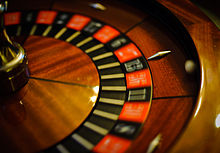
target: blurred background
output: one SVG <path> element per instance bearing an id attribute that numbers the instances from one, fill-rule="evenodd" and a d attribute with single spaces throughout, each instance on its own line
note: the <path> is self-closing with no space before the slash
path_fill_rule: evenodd
<path id="1" fill-rule="evenodd" d="M 215 23 L 219 30 L 220 28 L 220 1 L 218 0 L 190 0 L 199 7 L 211 20 Z"/>

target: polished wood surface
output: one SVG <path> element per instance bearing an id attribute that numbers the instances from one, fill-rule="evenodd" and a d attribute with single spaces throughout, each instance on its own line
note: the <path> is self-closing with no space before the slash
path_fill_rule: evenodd
<path id="1" fill-rule="evenodd" d="M 106 11 L 102 11 L 89 7 L 89 4 L 97 2 L 98 1 L 92 0 L 79 1 L 75 0 L 73 1 L 71 0 L 65 0 L 61 1 L 54 1 L 54 4 L 52 8 L 56 10 L 67 11 L 80 13 L 93 17 L 113 26 L 123 32 L 126 32 L 129 28 L 142 21 L 147 15 L 136 9 L 135 9 L 131 6 L 125 4 L 119 3 L 116 1 L 106 1 L 108 0 L 103 1 L 104 6 L 107 8 Z"/>
<path id="2" fill-rule="evenodd" d="M 185 124 L 187 124 L 187 120 L 191 114 L 197 95 L 198 82 L 197 77 L 193 75 L 187 74 L 184 68 L 185 63 L 187 59 L 187 55 L 186 54 L 176 40 L 167 29 L 156 20 L 151 17 L 147 17 L 143 23 L 129 31 L 127 34 L 140 48 L 146 57 L 149 57 L 159 51 L 168 50 L 172 50 L 171 54 L 166 57 L 162 59 L 153 61 L 149 61 L 149 65 L 152 72 L 153 82 L 154 87 L 153 90 L 153 95 L 152 106 L 149 117 L 144 126 L 144 130 L 133 144 L 131 147 L 130 152 L 134 150 L 139 150 L 136 152 L 145 152 L 148 148 L 148 146 L 153 139 L 158 135 L 156 134 L 161 134 L 162 136 L 161 144 L 159 148 L 156 152 L 165 152 L 175 140 L 178 135 L 179 135 Z M 146 145 L 140 146 L 139 144 L 144 142 Z M 176 107 L 172 107 L 173 104 Z M 170 115 L 166 115 L 167 112 Z"/>
<path id="3" fill-rule="evenodd" d="M 175 1 L 170 0 L 166 1 L 159 1 L 174 13 L 182 22 L 192 37 L 197 49 L 199 57 L 201 69 L 201 80 L 202 82 L 199 96 L 197 90 L 197 84 L 198 80 L 194 79 L 195 76 L 187 74 L 184 69 L 185 62 L 188 57 L 184 52 L 181 46 L 173 35 L 159 22 L 150 16 L 126 4 L 114 1 L 108 2 L 107 0 L 102 2 L 107 6 L 107 11 L 96 10 L 89 7 L 89 3 L 95 1 L 73 1 L 67 0 L 59 1 L 54 1 L 43 6 L 46 9 L 51 9 L 81 13 L 98 19 L 115 27 L 126 34 L 143 52 L 146 58 L 162 50 L 170 50 L 173 52 L 163 59 L 155 61 L 149 61 L 149 65 L 152 73 L 154 87 L 152 104 L 148 119 L 146 121 L 140 134 L 132 144 L 127 152 L 146 152 L 150 143 L 158 133 L 162 134 L 162 138 L 159 148 L 154 152 L 161 153 L 166 152 L 172 147 L 171 152 L 199 152 L 197 153 L 210 152 L 217 153 L 219 141 L 219 129 L 215 127 L 215 121 L 216 117 L 219 113 L 219 107 L 215 107 L 219 103 L 218 92 L 220 66 L 218 62 L 220 55 L 217 51 L 220 47 L 220 36 L 219 32 L 216 28 L 192 3 L 182 0 Z M 63 123 L 66 119 L 62 118 L 66 113 L 64 108 L 57 119 L 51 120 L 55 122 L 59 120 L 59 126 L 68 128 L 65 134 L 57 134 L 55 139 L 51 141 L 42 141 L 39 136 L 37 143 L 32 145 L 41 144 L 42 149 L 61 140 L 63 136 L 70 132 L 71 126 L 67 124 Z M 5 140 L 2 144 L 7 148 L 11 137 L 14 138 L 13 145 L 17 150 L 19 145 L 21 152 L 25 152 L 26 148 L 24 143 L 19 143 L 18 139 L 13 137 L 10 130 L 6 136 L 4 132 L 0 134 L 5 136 Z M 55 83 L 44 83 L 42 81 L 30 80 L 30 85 L 39 86 L 46 91 L 46 87 L 52 89 Z M 38 74 L 44 70 L 40 65 L 37 69 L 35 62 L 31 63 L 33 69 L 32 73 L 38 77 L 51 77 L 46 73 Z M 73 86 L 57 87 L 62 94 L 69 96 Z M 42 6 L 33 6 L 28 3 L 24 6 L 20 6 L 21 10 L 42 8 Z M 6 118 L 18 118 L 19 123 L 25 121 L 23 113 Z M 36 90 L 36 94 L 31 97 L 38 97 L 37 94 L 41 93 L 43 98 L 49 99 L 48 96 L 51 98 L 51 94 L 43 96 L 42 90 Z M 30 42 L 38 39 L 34 37 L 30 41 L 26 41 L 27 48 L 32 49 L 34 44 Z M 39 128 L 39 133 L 49 137 L 51 133 L 47 135 L 46 128 Z M 59 79 L 64 82 L 69 77 L 57 77 L 51 72 L 53 78 Z M 11 10 L 20 10 L 14 4 Z M 69 120 L 73 120 L 72 116 L 65 115 Z M 44 113 L 49 113 L 52 111 L 47 108 Z M 34 54 L 29 54 L 30 58 L 35 58 Z M 58 103 L 55 110 L 61 107 Z M 52 95 L 58 95 L 58 91 L 54 93 Z M 51 126 L 51 131 L 56 130 Z M 35 47 L 39 49 L 41 47 L 36 45 Z M 22 106 L 17 109 L 22 110 Z"/>
<path id="4" fill-rule="evenodd" d="M 81 125 L 83 121 L 87 118 L 94 106 L 99 93 L 95 89 L 99 88 L 99 77 L 96 68 L 88 56 L 79 49 L 65 42 L 50 38 L 45 38 L 38 36 L 31 36 L 26 41 L 24 45 L 29 61 L 30 77 L 28 84 L 20 91 L 10 96 L 0 97 L 0 130 L 0 143 L 1 151 L 8 153 L 14 152 L 23 153 L 38 152 L 51 146 L 63 139 L 70 134 Z"/>
<path id="5" fill-rule="evenodd" d="M 144 125 L 143 130 L 138 137 L 133 143 L 128 151 L 128 153 L 138 152 L 142 153 L 146 153 L 147 148 L 148 149 L 149 145 L 154 138 L 159 134 L 162 134 L 162 139 L 159 144 L 161 144 L 155 152 L 161 153 L 162 152 L 166 152 L 167 150 L 172 144 L 175 140 L 177 135 L 179 135 L 183 129 L 183 128 L 187 122 L 186 122 L 188 119 L 192 109 L 195 98 L 187 97 L 189 98 L 175 98 L 161 99 L 153 100 L 152 103 L 151 110 L 148 118 L 145 124 Z"/>
<path id="6" fill-rule="evenodd" d="M 145 57 L 149 57 L 154 54 L 160 51 L 170 50 L 172 52 L 168 56 L 162 59 L 153 61 L 149 61 L 149 65 L 152 72 L 153 81 L 154 85 L 153 98 L 164 97 L 187 96 L 193 97 L 197 95 L 197 84 L 196 79 L 194 75 L 187 74 L 185 70 L 185 63 L 188 58 L 186 53 L 184 53 L 183 49 L 179 43 L 177 42 L 175 37 L 170 34 L 163 25 L 161 25 L 159 21 L 156 20 L 151 17 L 147 17 L 143 23 L 129 31 L 127 34 L 139 47 L 142 51 Z"/>
<path id="7" fill-rule="evenodd" d="M 99 76 L 96 68 L 92 61 L 83 51 L 76 47 L 66 42 L 54 39 L 55 38 L 46 38 L 38 36 L 32 36 L 26 40 L 24 46 L 27 53 L 27 57 L 29 61 L 29 66 L 31 77 L 34 77 L 70 83 L 76 83 L 90 87 L 99 85 Z"/>
<path id="8" fill-rule="evenodd" d="M 220 130 L 218 126 L 219 122 L 217 118 L 220 113 L 219 107 L 220 101 L 219 96 L 219 86 L 220 82 L 219 78 L 220 72 L 220 66 L 218 61 L 220 60 L 219 52 L 220 36 L 220 32 L 214 24 L 194 5 L 190 2 L 181 0 L 177 3 L 170 0 L 168 1 L 160 1 L 163 5 L 170 9 L 180 20 L 184 25 L 189 32 L 196 46 L 199 56 L 200 63 L 201 67 L 201 86 L 197 106 L 184 133 L 176 143 L 171 149 L 170 153 L 180 153 L 178 152 L 186 153 L 191 152 L 202 153 L 207 152 L 214 153 L 218 153 L 220 149 L 219 145 L 220 141 L 219 133 L 220 135 Z"/>
<path id="9" fill-rule="evenodd" d="M 73 7 L 74 2 L 63 1 L 65 2 L 54 3 L 55 9 L 60 10 L 64 10 L 66 7 L 68 11 L 73 11 L 78 10 L 79 13 L 83 13 L 87 15 L 93 15 L 97 18 L 103 20 L 102 18 L 103 14 L 109 17 L 103 21 L 110 22 L 114 26 L 125 32 L 128 37 L 133 41 L 134 41 L 144 54 L 146 58 L 151 56 L 159 51 L 167 50 L 171 50 L 173 52 L 163 59 L 156 61 L 149 61 L 149 65 L 152 73 L 153 81 L 153 95 L 152 106 L 149 117 L 144 126 L 144 130 L 131 146 L 130 150 L 127 152 L 133 152 L 134 150 L 138 150 L 138 152 L 145 152 L 149 144 L 153 137 L 160 133 L 163 135 L 163 144 L 157 152 L 165 152 L 168 147 L 173 143 L 175 139 L 179 134 L 191 113 L 196 95 L 197 97 L 198 80 L 195 80 L 194 75 L 188 75 L 185 71 L 184 67 L 187 57 L 180 45 L 176 40 L 176 38 L 158 21 L 147 15 L 141 20 L 137 20 L 131 25 L 127 17 L 130 13 L 130 9 L 125 9 L 126 5 L 121 4 L 121 10 L 127 13 L 126 17 L 121 12 L 118 17 L 114 18 L 115 14 L 113 13 L 98 12 L 97 10 L 91 9 L 92 12 L 88 11 L 88 12 L 83 9 L 87 5 L 87 10 L 89 9 L 88 6 L 89 2 L 83 2 L 83 4 L 79 1 L 78 3 L 81 9 L 67 7 L 70 3 Z M 174 108 L 166 109 L 166 112 L 162 111 L 160 115 L 152 113 L 156 110 L 160 110 L 165 107 L 168 106 L 170 101 L 179 101 L 177 100 L 185 102 L 185 105 L 181 106 L 183 113 L 179 112 L 178 116 L 176 119 L 177 114 L 170 114 L 170 116 L 166 116 L 165 113 L 172 113 Z M 167 99 L 158 101 L 161 104 L 157 106 L 154 106 L 157 98 Z M 159 123 L 171 119 L 174 126 L 168 123 L 158 124 Z M 106 9 L 113 10 L 119 5 L 114 6 L 114 3 Z M 157 119 L 158 118 L 157 122 L 149 123 L 148 121 Z M 133 16 L 137 15 L 134 10 Z M 144 143 L 145 144 L 140 146 L 140 143 Z M 166 134 L 170 132 L 171 136 Z M 169 126 L 163 130 L 162 129 L 167 126 Z M 149 138 L 148 141 L 145 139 Z M 153 132 L 148 132 L 152 130 Z M 190 98 L 183 98 L 188 97 Z"/>

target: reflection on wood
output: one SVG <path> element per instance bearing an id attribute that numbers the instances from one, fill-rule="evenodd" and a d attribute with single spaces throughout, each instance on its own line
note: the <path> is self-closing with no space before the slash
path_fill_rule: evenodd
<path id="1" fill-rule="evenodd" d="M 90 98 L 98 95 L 92 89 L 78 86 L 66 85 L 58 83 L 54 83 L 30 79 L 29 82 L 25 88 L 19 92 L 17 96 L 6 98 L 1 98 L 0 113 L 1 111 L 0 120 L 0 142 L 1 150 L 5 153 L 9 153 L 13 152 L 20 153 L 27 153 L 39 151 L 48 147 L 52 145 L 61 140 L 73 132 L 87 117 L 90 113 L 95 103 Z M 10 147 L 7 146 L 10 144 Z"/>
<path id="2" fill-rule="evenodd" d="M 187 56 L 183 51 L 182 46 L 177 43 L 176 39 L 182 39 L 173 37 L 158 21 L 136 9 L 116 1 L 104 1 L 103 4 L 107 7 L 107 11 L 98 11 L 88 6 L 88 1 L 78 1 L 65 0 L 61 1 L 54 1 L 53 6 L 47 2 L 37 1 L 38 5 L 33 5 L 19 6 L 13 8 L 29 9 L 44 8 L 81 13 L 96 18 L 114 26 L 129 36 L 143 52 L 146 58 L 161 50 L 172 50 L 174 53 L 158 61 L 153 61 L 149 62 L 150 68 L 152 72 L 154 88 L 152 107 L 150 111 L 149 116 L 140 134 L 132 144 L 128 152 L 137 152 L 142 153 L 146 152 L 148 146 L 158 133 L 162 134 L 161 146 L 155 151 L 158 153 L 166 152 L 174 143 L 178 136 L 182 136 L 173 150 L 172 153 L 182 152 L 186 153 L 191 152 L 196 152 L 201 153 L 205 151 L 216 153 L 220 142 L 219 137 L 214 134 L 220 131 L 214 127 L 215 118 L 219 111 L 215 104 L 219 102 L 218 92 L 219 86 L 220 65 L 219 62 L 220 54 L 216 51 L 220 49 L 220 36 L 219 32 L 209 20 L 196 8 L 188 1 L 180 0 L 173 2 L 170 0 L 165 1 L 159 0 L 159 2 L 169 8 L 184 24 L 193 39 L 198 51 L 202 69 L 202 77 L 203 85 L 199 97 L 198 106 L 195 111 L 196 118 L 191 119 L 187 127 L 189 117 L 192 116 L 192 112 L 195 101 L 197 86 L 194 79 L 185 73 L 184 66 Z M 0 118 L 0 124 L 3 130 L 0 134 L 1 142 L 1 148 L 10 152 L 15 149 L 18 152 L 29 152 L 31 148 L 37 151 L 43 149 L 61 140 L 76 128 L 92 109 L 93 104 L 90 102 L 88 107 L 82 108 L 78 105 L 68 104 L 69 98 L 81 102 L 82 95 L 87 103 L 88 97 L 93 93 L 89 89 L 50 82 L 44 82 L 31 79 L 27 87 L 27 92 L 22 100 L 22 105 L 18 103 L 11 105 L 9 109 L 2 111 Z M 77 72 L 76 76 L 73 71 L 68 71 L 69 65 L 79 64 L 77 61 L 85 58 L 85 63 L 90 61 L 75 48 L 76 52 L 69 53 L 65 47 L 71 47 L 61 42 L 50 39 L 44 39 L 44 47 L 41 47 L 42 43 L 37 37 L 31 37 L 26 43 L 32 76 L 37 77 L 43 77 L 49 79 L 55 79 L 61 81 L 71 81 L 70 76 L 76 80 L 78 75 L 85 72 Z M 92 65 L 93 74 L 91 74 L 93 78 L 88 80 L 81 75 L 79 82 L 85 81 L 87 85 L 95 85 L 99 84 L 98 75 Z M 73 119 L 79 112 L 74 113 L 75 109 L 84 109 L 84 114 L 81 119 Z M 16 112 L 10 116 L 4 115 L 16 108 L 19 113 Z M 76 60 L 64 59 L 65 55 L 75 57 Z M 57 53 L 56 47 L 64 50 L 65 54 Z M 52 66 L 56 70 L 60 70 L 60 74 L 52 70 L 46 68 Z M 11 118 L 17 118 L 17 122 L 10 122 Z M 72 95 L 72 91 L 76 92 L 81 97 Z M 186 133 L 180 134 L 184 129 L 186 126 Z M 35 143 L 30 142 L 30 138 L 34 138 Z M 28 49 L 35 49 L 40 51 L 34 52 Z M 74 120 L 78 120 L 77 124 L 73 125 Z M 38 58 L 38 54 L 44 55 Z M 32 98 L 31 102 L 26 99 Z M 34 89 L 29 92 L 29 88 Z M 97 82 L 90 81 L 94 79 Z M 19 127 L 10 125 L 19 125 Z M 29 142 L 28 146 L 24 145 Z M 16 2 L 12 5 L 16 6 Z M 9 149 L 8 144 L 11 144 Z M 74 107 L 68 107 L 70 105 Z"/>
<path id="3" fill-rule="evenodd" d="M 53 38 L 49 38 L 37 36 L 32 36 L 27 39 L 24 45 L 26 50 L 29 63 L 29 67 L 32 78 L 33 77 L 48 79 L 53 80 L 65 82 L 83 84 L 89 86 L 97 86 L 99 83 L 99 76 L 95 66 L 89 57 L 80 49 L 75 47 L 70 44 L 63 41 L 57 40 Z"/>
<path id="4" fill-rule="evenodd" d="M 171 153 L 180 153 L 178 152 L 187 153 L 189 152 L 202 153 L 208 152 L 213 153 L 218 153 L 219 151 L 220 138 L 219 135 L 220 133 L 219 128 L 215 127 L 216 118 L 220 113 L 219 106 L 220 102 L 219 93 L 219 86 L 220 82 L 219 78 L 220 74 L 220 65 L 218 61 L 220 60 L 219 52 L 220 36 L 220 32 L 214 24 L 197 8 L 188 1 L 179 0 L 179 2 L 174 4 L 172 1 L 163 1 L 159 1 L 168 8 L 181 20 L 184 25 L 188 30 L 196 46 L 199 55 L 202 72 L 201 89 L 199 94 L 198 103 L 194 113 L 184 133 L 183 134 L 171 150 Z M 183 9 L 185 13 L 180 13 Z"/>

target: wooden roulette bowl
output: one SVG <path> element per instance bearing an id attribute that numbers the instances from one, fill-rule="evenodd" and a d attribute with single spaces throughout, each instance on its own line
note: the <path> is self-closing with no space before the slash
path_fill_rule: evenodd
<path id="1" fill-rule="evenodd" d="M 151 152 L 199 152 L 219 152 L 219 99 L 218 95 L 219 83 L 219 66 L 218 61 L 220 57 L 217 51 L 220 47 L 218 29 L 190 2 L 179 0 L 174 2 L 168 1 L 149 2 L 144 5 L 140 2 L 124 1 L 103 1 L 102 3 L 107 9 L 103 11 L 89 6 L 96 1 L 72 1 L 68 0 L 58 1 L 13 1 L 9 2 L 9 11 L 5 15 L 5 23 L 7 31 L 12 39 L 20 43 L 26 49 L 30 74 L 29 81 L 23 88 L 7 96 L 1 96 L 0 115 L 0 139 L 1 153 L 22 153 L 43 152 L 47 153 L 90 152 L 146 152 L 153 148 Z M 188 60 L 195 62 L 196 68 L 193 73 L 187 73 L 184 66 Z M 161 51 L 172 51 L 169 55 L 156 59 L 148 60 L 149 57 Z"/>

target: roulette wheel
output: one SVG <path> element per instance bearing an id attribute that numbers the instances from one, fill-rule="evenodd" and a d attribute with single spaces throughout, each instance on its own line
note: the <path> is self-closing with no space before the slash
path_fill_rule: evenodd
<path id="1" fill-rule="evenodd" d="M 220 47 L 218 30 L 191 2 L 180 0 L 174 2 L 170 1 L 147 1 L 147 5 L 140 1 L 100 1 L 72 1 L 68 0 L 58 1 L 27 1 L 9 1 L 8 11 L 1 15 L 4 19 L 4 26 L 2 26 L 1 40 L 8 50 L 1 49 L 1 69 L 0 137 L 1 152 L 6 153 L 12 152 L 23 153 L 39 152 L 44 153 L 101 152 L 99 153 L 111 152 L 115 153 L 121 152 L 219 152 L 219 99 L 218 95 L 219 83 L 219 65 L 217 61 L 220 57 L 217 51 Z M 8 66 L 12 60 L 19 56 L 23 57 L 13 67 Z M 6 28 L 9 38 L 4 32 Z"/>

